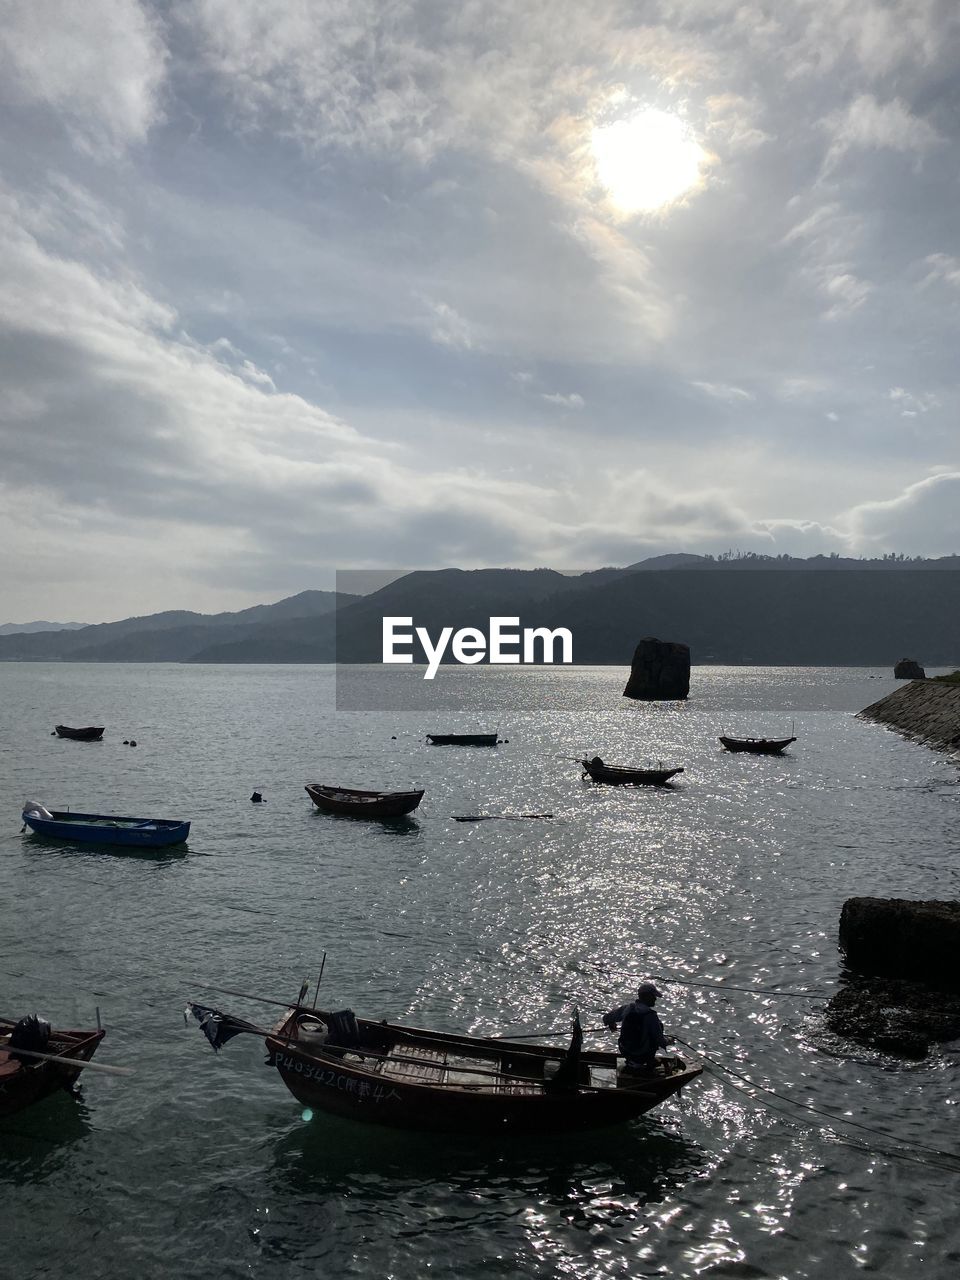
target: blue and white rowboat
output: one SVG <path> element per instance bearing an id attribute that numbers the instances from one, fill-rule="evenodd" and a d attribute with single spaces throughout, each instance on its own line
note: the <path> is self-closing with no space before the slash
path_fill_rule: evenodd
<path id="1" fill-rule="evenodd" d="M 37 835 L 86 843 L 115 845 L 141 848 L 162 847 L 186 842 L 191 823 L 177 820 L 128 817 L 48 810 L 37 802 L 30 802 L 23 808 L 22 821 Z"/>

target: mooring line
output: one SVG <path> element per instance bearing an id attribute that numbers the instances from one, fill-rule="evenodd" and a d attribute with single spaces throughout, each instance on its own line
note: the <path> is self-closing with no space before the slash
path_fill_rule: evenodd
<path id="1" fill-rule="evenodd" d="M 953 1172 L 960 1172 L 960 1153 L 949 1152 L 912 1139 L 902 1137 L 863 1123 L 842 1116 L 811 1104 L 797 1100 L 752 1080 L 741 1072 L 722 1063 L 676 1036 L 677 1043 L 683 1044 L 697 1057 L 712 1067 L 716 1073 L 733 1077 L 741 1081 L 751 1089 L 786 1103 L 790 1106 L 826 1118 L 839 1128 L 844 1126 L 856 1128 L 892 1143 L 915 1148 L 919 1152 L 954 1163 L 937 1167 L 948 1168 Z M 752 1099 L 760 1105 L 766 1106 L 775 1111 L 782 1110 L 756 1098 Z"/>

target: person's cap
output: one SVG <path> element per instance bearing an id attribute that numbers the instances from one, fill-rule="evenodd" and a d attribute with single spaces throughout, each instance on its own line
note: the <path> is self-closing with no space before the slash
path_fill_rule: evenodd
<path id="1" fill-rule="evenodd" d="M 647 982 L 642 984 L 638 987 L 638 998 L 642 1000 L 646 1000 L 650 998 L 658 998 L 661 994 L 657 988 L 651 983 Z"/>

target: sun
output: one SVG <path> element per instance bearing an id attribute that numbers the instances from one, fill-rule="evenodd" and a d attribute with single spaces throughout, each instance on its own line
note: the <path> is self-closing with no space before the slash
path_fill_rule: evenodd
<path id="1" fill-rule="evenodd" d="M 650 107 L 629 118 L 593 128 L 591 139 L 591 148 L 598 178 L 614 205 L 625 213 L 657 210 L 671 203 L 700 183 L 702 166 L 707 156 L 680 117 Z"/>

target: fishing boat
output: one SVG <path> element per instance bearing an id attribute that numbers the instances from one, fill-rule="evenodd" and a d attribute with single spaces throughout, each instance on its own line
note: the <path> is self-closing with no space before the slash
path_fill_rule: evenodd
<path id="1" fill-rule="evenodd" d="M 75 728 L 63 725 L 56 725 L 54 731 L 58 737 L 80 741 L 100 741 L 104 732 L 104 727 L 89 726 L 80 728 Z"/>
<path id="2" fill-rule="evenodd" d="M 399 817 L 409 814 L 418 807 L 424 794 L 423 789 L 404 792 L 383 792 L 314 784 L 306 784 L 305 789 L 316 806 L 325 812 L 344 816 L 373 819 L 385 819 Z"/>
<path id="3" fill-rule="evenodd" d="M 169 819 L 127 817 L 62 811 L 50 811 L 36 802 L 31 801 L 23 808 L 22 822 L 37 835 L 86 843 L 143 848 L 165 847 L 185 842 L 189 834 L 191 823 Z"/>
<path id="4" fill-rule="evenodd" d="M 645 785 L 664 786 L 676 775 L 685 771 L 683 767 L 665 768 L 638 768 L 606 765 L 599 756 L 589 760 L 585 759 L 581 761 L 584 777 L 589 777 L 595 782 L 613 785 Z"/>
<path id="5" fill-rule="evenodd" d="M 759 755 L 777 755 L 782 753 L 788 745 L 796 741 L 796 737 L 792 736 L 784 739 L 756 738 L 752 737 L 744 738 L 736 738 L 721 734 L 718 739 L 726 750 L 732 752 L 744 752 Z"/>
<path id="6" fill-rule="evenodd" d="M 478 746 L 495 746 L 499 744 L 498 733 L 493 733 L 460 734 L 454 733 L 430 733 L 426 735 L 428 741 L 433 745 Z"/>
<path id="7" fill-rule="evenodd" d="M 101 1027 L 94 1030 L 53 1030 L 42 1020 L 33 1016 L 17 1021 L 0 1017 L 0 1117 L 11 1115 L 63 1088 L 70 1091 L 83 1068 L 82 1064 L 91 1059 L 105 1033 Z M 33 1045 L 43 1045 L 43 1049 L 33 1049 Z"/>
<path id="8" fill-rule="evenodd" d="M 632 1074 L 615 1052 L 582 1051 L 582 1032 L 576 1015 L 569 1049 L 489 1037 L 453 1034 L 355 1017 L 352 1010 L 326 1013 L 292 1004 L 269 1032 L 202 1006 L 188 1005 L 215 1049 L 241 1030 L 263 1035 L 269 1054 L 268 1061 L 300 1104 L 354 1119 L 407 1129 L 452 1133 L 493 1134 L 507 1132 L 560 1133 L 622 1124 L 656 1107 L 702 1073 L 702 1067 L 664 1056 L 650 1074 Z"/>

